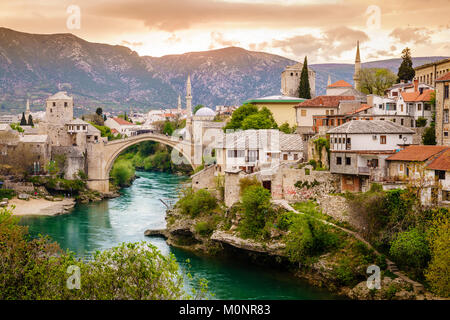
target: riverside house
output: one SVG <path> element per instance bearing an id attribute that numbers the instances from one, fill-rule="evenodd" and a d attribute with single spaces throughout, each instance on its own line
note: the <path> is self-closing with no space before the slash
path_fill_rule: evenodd
<path id="1" fill-rule="evenodd" d="M 386 177 L 387 173 L 385 159 L 400 149 L 411 144 L 412 142 L 414 131 L 397 124 L 390 121 L 378 120 L 352 120 L 328 131 L 330 142 L 330 173 L 341 174 L 341 190 L 354 192 L 359 191 L 366 191 L 370 186 L 370 181 L 381 181 Z"/>
<path id="2" fill-rule="evenodd" d="M 416 145 L 412 145 L 392 155 L 386 159 L 388 171 L 389 180 L 399 182 L 403 184 L 410 183 L 417 187 L 422 187 L 421 201 L 425 204 L 429 204 L 438 201 L 444 204 L 450 204 L 450 147 L 444 146 Z"/>

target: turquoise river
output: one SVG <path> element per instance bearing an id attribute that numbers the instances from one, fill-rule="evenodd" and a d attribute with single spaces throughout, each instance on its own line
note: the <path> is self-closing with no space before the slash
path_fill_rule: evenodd
<path id="1" fill-rule="evenodd" d="M 41 234 L 48 235 L 60 244 L 62 248 L 73 250 L 79 257 L 89 257 L 93 252 L 110 248 L 122 242 L 149 241 L 159 248 L 163 254 L 173 253 L 180 265 L 181 272 L 186 272 L 186 259 L 190 260 L 190 271 L 194 277 L 194 281 L 199 278 L 206 278 L 209 283 L 209 289 L 217 299 L 333 299 L 338 298 L 324 290 L 313 287 L 302 281 L 286 273 L 273 270 L 235 259 L 233 261 L 211 257 L 199 256 L 189 252 L 168 246 L 163 238 L 149 238 L 144 236 L 144 230 L 151 228 L 163 228 L 165 224 L 165 208 L 160 199 L 173 204 L 176 200 L 181 183 L 187 178 L 165 173 L 137 172 L 139 178 L 135 180 L 132 186 L 122 190 L 120 197 L 95 203 L 76 205 L 72 212 L 68 214 L 50 217 L 23 217 L 21 223 L 29 226 L 30 233 L 34 236 Z"/>

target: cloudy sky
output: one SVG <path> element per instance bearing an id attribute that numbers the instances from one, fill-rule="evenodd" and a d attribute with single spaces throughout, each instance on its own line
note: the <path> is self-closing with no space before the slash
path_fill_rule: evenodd
<path id="1" fill-rule="evenodd" d="M 450 55 L 450 0 L 384 0 L 380 1 L 370 0 L 67 0 L 0 0 L 0 26 L 31 33 L 72 33 L 88 41 L 104 43 L 125 45 L 143 55 L 158 56 L 233 46 L 239 46 L 250 50 L 265 51 L 301 61 L 306 54 L 310 63 L 340 62 L 353 62 L 356 40 L 361 40 L 361 59 L 365 61 L 399 57 L 402 49 L 407 46 L 411 48 L 414 56 Z"/>

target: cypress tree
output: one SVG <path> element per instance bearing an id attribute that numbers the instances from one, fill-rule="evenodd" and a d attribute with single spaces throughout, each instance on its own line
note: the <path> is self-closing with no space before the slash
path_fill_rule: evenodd
<path id="1" fill-rule="evenodd" d="M 28 125 L 30 126 L 34 126 L 32 115 L 30 114 L 28 118 Z"/>
<path id="2" fill-rule="evenodd" d="M 24 112 L 23 111 L 22 116 L 20 123 L 20 126 L 26 126 L 27 124 L 27 123 Z"/>
<path id="3" fill-rule="evenodd" d="M 299 87 L 299 97 L 302 98 L 311 99 L 310 89 L 308 73 L 307 61 L 307 57 L 305 55 L 303 66 L 301 73 L 301 75 Z"/>
<path id="4" fill-rule="evenodd" d="M 397 76 L 398 76 L 397 82 L 404 80 L 405 82 L 412 81 L 415 75 L 415 71 L 412 66 L 413 65 L 411 56 L 411 52 L 409 48 L 407 46 L 402 52 L 402 59 L 403 59 L 400 66 L 399 67 Z"/>

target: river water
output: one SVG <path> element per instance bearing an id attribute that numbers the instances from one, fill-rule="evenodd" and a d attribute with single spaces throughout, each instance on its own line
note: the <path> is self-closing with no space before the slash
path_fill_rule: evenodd
<path id="1" fill-rule="evenodd" d="M 211 257 L 199 256 L 189 252 L 168 246 L 163 238 L 150 238 L 144 236 L 144 230 L 152 228 L 163 228 L 165 224 L 165 207 L 159 199 L 174 204 L 176 201 L 180 184 L 187 178 L 165 173 L 137 172 L 139 178 L 135 180 L 132 186 L 122 190 L 121 197 L 88 204 L 77 204 L 71 213 L 52 217 L 23 217 L 20 224 L 29 225 L 29 231 L 34 236 L 41 235 L 48 235 L 54 240 L 58 242 L 62 248 L 71 250 L 81 257 L 89 257 L 93 252 L 110 248 L 124 242 L 149 241 L 159 248 L 163 254 L 173 253 L 180 265 L 181 272 L 186 272 L 186 259 L 190 260 L 190 271 L 194 277 L 194 284 L 198 278 L 206 278 L 209 282 L 209 291 L 215 294 L 215 298 L 220 299 L 336 299 L 337 297 L 324 290 L 312 286 L 283 272 L 274 271 L 245 261 L 227 260 Z"/>

